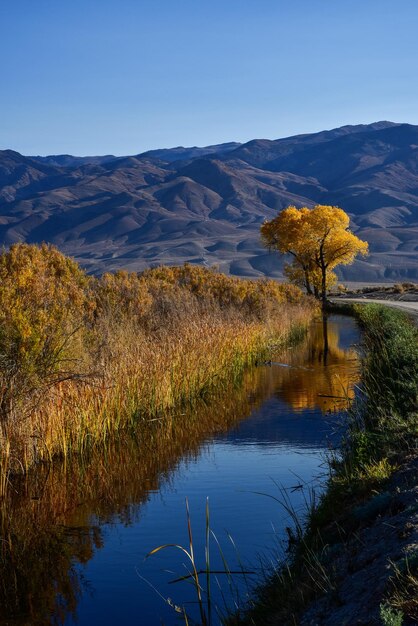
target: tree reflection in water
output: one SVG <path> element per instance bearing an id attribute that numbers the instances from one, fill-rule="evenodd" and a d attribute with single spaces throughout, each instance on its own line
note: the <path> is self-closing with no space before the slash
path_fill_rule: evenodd
<path id="1" fill-rule="evenodd" d="M 180 460 L 196 459 L 208 437 L 229 431 L 275 393 L 296 411 L 318 407 L 324 412 L 346 408 L 354 396 L 354 385 L 358 379 L 358 357 L 354 349 L 342 349 L 339 345 L 338 325 L 325 321 L 314 324 L 305 342 L 296 348 L 274 357 L 290 367 L 258 367 L 245 372 L 240 385 L 224 389 L 217 397 L 180 412 L 149 423 L 142 423 L 135 434 L 126 434 L 109 443 L 106 449 L 92 450 L 88 458 L 39 468 L 27 476 L 14 479 L 6 497 L 1 504 L 0 623 L 17 625 L 42 624 L 62 624 L 70 613 L 75 615 L 80 594 L 89 591 L 76 564 L 88 562 L 103 543 L 101 527 L 106 522 L 134 523 L 141 518 L 141 505 L 148 500 L 150 492 L 156 491 L 173 476 Z"/>
<path id="2" fill-rule="evenodd" d="M 321 321 L 315 322 L 303 347 L 292 354 L 289 360 L 291 367 L 284 369 L 281 385 L 276 393 L 296 411 L 318 408 L 324 413 L 345 410 L 350 407 L 355 395 L 355 386 L 358 381 L 359 371 L 359 356 L 355 348 L 341 349 L 338 325 L 324 317 Z"/>

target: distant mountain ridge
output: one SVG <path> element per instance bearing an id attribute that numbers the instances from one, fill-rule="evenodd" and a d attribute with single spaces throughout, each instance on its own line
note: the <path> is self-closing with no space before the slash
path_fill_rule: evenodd
<path id="1" fill-rule="evenodd" d="M 11 150 L 0 151 L 0 242 L 6 246 L 18 241 L 36 242 L 49 241 L 74 257 L 90 271 L 98 273 L 119 268 L 138 270 L 161 263 L 168 264 L 187 262 L 218 266 L 224 271 L 243 276 L 281 276 L 283 260 L 263 249 L 259 237 L 259 226 L 289 204 L 312 206 L 317 203 L 338 204 L 351 215 L 353 231 L 369 242 L 371 253 L 368 258 L 341 270 L 344 279 L 367 281 L 418 279 L 418 126 L 388 122 L 378 122 L 370 125 L 350 126 L 275 140 L 255 140 L 242 144 L 232 142 L 213 146 L 154 150 L 128 157 L 104 156 L 80 157 L 60 155 L 26 157 Z"/>

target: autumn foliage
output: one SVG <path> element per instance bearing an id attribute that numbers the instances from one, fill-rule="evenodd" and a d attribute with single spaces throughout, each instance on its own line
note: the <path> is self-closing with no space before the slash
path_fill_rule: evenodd
<path id="1" fill-rule="evenodd" d="M 314 294 L 325 302 L 327 290 L 336 282 L 337 278 L 333 270 L 339 265 L 351 264 L 357 255 L 366 255 L 368 251 L 368 244 L 360 239 L 349 230 L 349 216 L 341 209 L 334 206 L 316 205 L 313 209 L 290 206 L 273 219 L 264 223 L 261 228 L 262 241 L 269 248 L 277 250 L 292 257 L 292 261 L 285 266 L 285 272 L 288 278 L 294 283 L 305 287 L 309 294 Z"/>
<path id="2" fill-rule="evenodd" d="M 228 277 L 216 271 L 192 265 L 151 269 L 140 274 L 121 271 L 98 278 L 88 276 L 74 261 L 62 255 L 54 246 L 18 244 L 0 256 L 0 438 L 11 444 L 14 454 L 23 464 L 83 450 L 115 430 L 135 424 L 209 392 L 211 388 L 239 374 L 245 366 L 257 358 L 272 338 L 284 341 L 295 325 L 307 324 L 314 308 L 297 287 L 268 280 L 244 280 Z"/>
<path id="3" fill-rule="evenodd" d="M 18 414 L 22 417 L 40 401 L 40 393 L 71 373 L 76 355 L 74 336 L 77 328 L 84 325 L 93 305 L 89 296 L 89 279 L 76 263 L 51 246 L 44 245 L 40 247 L 23 244 L 14 246 L 0 257 L 0 413 L 3 421 Z"/>

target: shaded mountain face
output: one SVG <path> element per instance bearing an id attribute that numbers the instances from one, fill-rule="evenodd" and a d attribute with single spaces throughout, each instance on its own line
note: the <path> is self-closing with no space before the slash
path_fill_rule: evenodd
<path id="1" fill-rule="evenodd" d="M 213 154 L 227 153 L 237 148 L 242 144 L 235 142 L 230 142 L 228 143 L 215 145 L 204 147 L 179 147 L 167 149 L 152 150 L 141 154 L 142 157 L 160 159 L 169 163 L 174 161 L 187 160 L 195 158 L 202 157 Z"/>
<path id="2" fill-rule="evenodd" d="M 26 157 L 9 150 L 0 152 L 0 241 L 5 247 L 15 242 L 51 242 L 76 259 L 92 273 L 122 268 L 137 270 L 159 264 L 196 263 L 219 266 L 222 271 L 244 276 L 282 276 L 283 259 L 260 246 L 259 226 L 289 204 L 312 206 L 318 203 L 339 205 L 350 214 L 353 230 L 370 244 L 370 256 L 340 270 L 342 279 L 366 282 L 418 278 L 418 126 L 379 122 L 371 125 L 347 126 L 334 130 L 276 140 L 256 140 L 243 144 L 230 143 L 202 148 L 179 148 L 156 150 L 130 157 L 74 157 L 70 155 L 43 157 Z"/>

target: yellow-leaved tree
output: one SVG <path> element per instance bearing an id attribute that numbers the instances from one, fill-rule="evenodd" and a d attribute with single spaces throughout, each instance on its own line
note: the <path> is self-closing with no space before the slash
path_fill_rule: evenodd
<path id="1" fill-rule="evenodd" d="M 292 256 L 292 262 L 285 265 L 285 273 L 292 282 L 304 285 L 308 293 L 322 299 L 325 308 L 327 291 L 336 281 L 336 276 L 333 270 L 339 265 L 351 264 L 357 255 L 366 255 L 368 251 L 368 244 L 360 239 L 349 230 L 349 217 L 340 207 L 321 205 L 317 205 L 311 209 L 306 207 L 298 208 L 290 206 L 273 219 L 264 223 L 261 228 L 262 243 L 267 247 Z"/>

